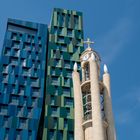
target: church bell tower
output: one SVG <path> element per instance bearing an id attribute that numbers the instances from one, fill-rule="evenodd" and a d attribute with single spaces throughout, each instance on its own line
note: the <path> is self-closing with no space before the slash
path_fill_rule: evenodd
<path id="1" fill-rule="evenodd" d="M 73 80 L 74 96 L 74 102 L 75 110 L 74 114 L 75 118 L 74 134 L 75 140 L 116 140 L 115 130 L 113 117 L 112 108 L 111 98 L 110 83 L 110 76 L 106 65 L 104 65 L 104 73 L 102 79 L 100 79 L 100 58 L 97 52 L 96 52 L 89 46 L 95 42 L 91 42 L 89 38 L 88 40 L 84 42 L 88 45 L 87 49 L 83 52 L 80 58 L 81 66 L 81 70 L 82 76 L 80 80 L 79 72 L 77 70 L 77 66 L 76 62 L 74 65 L 74 69 L 72 75 Z"/>

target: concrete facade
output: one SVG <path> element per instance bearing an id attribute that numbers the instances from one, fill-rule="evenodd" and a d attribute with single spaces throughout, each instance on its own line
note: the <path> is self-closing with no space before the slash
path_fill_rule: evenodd
<path id="1" fill-rule="evenodd" d="M 108 140 L 116 140 L 116 136 L 115 132 L 114 121 L 112 110 L 111 96 L 110 85 L 110 77 L 109 73 L 104 73 L 103 76 L 104 92 L 104 100 L 105 114 L 108 124 L 108 129 L 107 133 L 108 137 Z"/>
<path id="2" fill-rule="evenodd" d="M 73 79 L 73 85 L 78 88 L 74 88 L 74 94 L 75 92 L 74 97 L 76 99 L 75 106 L 75 113 L 76 111 L 75 117 L 75 121 L 74 126 L 76 134 L 75 135 L 75 140 L 80 140 L 78 139 L 83 140 L 84 140 L 84 132 L 81 126 L 82 126 L 83 110 L 82 103 L 82 99 L 80 95 L 81 93 L 80 82 L 79 73 L 76 71 L 74 71 L 72 75 Z"/>

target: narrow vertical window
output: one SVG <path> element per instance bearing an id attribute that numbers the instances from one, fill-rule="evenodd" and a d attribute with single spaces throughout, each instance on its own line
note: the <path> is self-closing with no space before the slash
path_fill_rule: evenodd
<path id="1" fill-rule="evenodd" d="M 54 140 L 54 130 L 50 130 L 49 135 L 49 140 Z"/>
<path id="2" fill-rule="evenodd" d="M 58 11 L 57 16 L 57 25 L 59 25 L 60 21 L 60 13 Z"/>
<path id="3" fill-rule="evenodd" d="M 74 16 L 74 23 L 76 30 L 78 27 L 78 19 L 79 21 L 78 16 Z"/>
<path id="4" fill-rule="evenodd" d="M 65 24 L 65 15 L 66 14 L 62 13 L 62 19 L 61 17 L 62 22 L 61 20 L 62 23 L 62 26 L 66 25 Z"/>
<path id="5" fill-rule="evenodd" d="M 101 109 L 102 117 L 104 120 L 105 115 L 104 108 L 104 96 L 102 92 L 100 95 L 100 99 Z"/>
<path id="6" fill-rule="evenodd" d="M 67 15 L 67 27 L 70 27 L 70 21 L 71 23 L 70 19 L 70 15 Z"/>
<path id="7" fill-rule="evenodd" d="M 90 85 L 88 84 L 82 88 L 82 92 L 83 104 L 84 118 L 83 118 L 85 121 L 88 120 L 92 118 L 92 109 L 91 100 L 91 96 Z"/>
<path id="8" fill-rule="evenodd" d="M 89 70 L 89 63 L 86 63 L 84 67 L 85 72 L 84 70 L 85 74 L 85 81 L 86 81 L 90 79 Z"/>

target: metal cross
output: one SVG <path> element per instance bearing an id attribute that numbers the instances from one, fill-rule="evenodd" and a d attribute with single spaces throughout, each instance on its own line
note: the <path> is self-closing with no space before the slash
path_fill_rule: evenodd
<path id="1" fill-rule="evenodd" d="M 87 38 L 87 41 L 84 41 L 84 44 L 87 44 L 88 48 L 90 48 L 90 44 L 94 44 L 94 42 L 92 40 L 91 42 L 89 38 Z"/>

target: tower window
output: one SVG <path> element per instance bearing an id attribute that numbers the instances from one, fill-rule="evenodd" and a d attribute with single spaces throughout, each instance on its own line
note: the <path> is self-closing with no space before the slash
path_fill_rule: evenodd
<path id="1" fill-rule="evenodd" d="M 65 97 L 64 100 L 65 106 L 68 106 L 73 107 L 73 99 L 69 97 Z"/>
<path id="2" fill-rule="evenodd" d="M 26 67 L 26 59 L 25 58 L 21 58 L 21 65 L 25 67 Z"/>
<path id="3" fill-rule="evenodd" d="M 30 72 L 29 71 L 30 69 L 26 67 L 23 67 L 22 69 L 23 75 L 28 75 L 28 77 Z"/>
<path id="4" fill-rule="evenodd" d="M 7 140 L 9 135 L 8 136 L 9 132 L 9 128 L 6 128 L 5 134 L 5 138 L 3 139 Z"/>
<path id="5" fill-rule="evenodd" d="M 16 140 L 20 140 L 21 138 L 21 130 L 19 129 L 17 130 L 16 131 Z"/>
<path id="6" fill-rule="evenodd" d="M 18 104 L 19 100 L 18 101 L 19 97 L 16 95 L 11 95 L 10 99 L 10 103 L 14 104 Z"/>
<path id="7" fill-rule="evenodd" d="M 18 106 L 17 109 L 17 116 L 22 116 L 22 114 L 23 108 L 20 106 Z"/>
<path id="8" fill-rule="evenodd" d="M 64 128 L 67 128 L 68 126 L 68 121 L 65 117 L 64 119 Z"/>
<path id="9" fill-rule="evenodd" d="M 64 78 L 64 86 L 70 86 L 70 79 L 68 78 Z"/>
<path id="10" fill-rule="evenodd" d="M 86 63 L 84 67 L 85 80 L 86 81 L 90 79 L 89 70 L 89 63 Z"/>
<path id="11" fill-rule="evenodd" d="M 5 114 L 6 116 L 8 108 L 6 105 L 1 105 L 0 108 L 0 114 Z"/>
<path id="12" fill-rule="evenodd" d="M 72 75 L 72 71 L 68 69 L 67 70 L 67 77 L 70 77 L 71 79 Z"/>
<path id="13" fill-rule="evenodd" d="M 12 43 L 12 47 L 15 48 L 19 48 L 20 42 L 16 41 L 13 41 Z"/>
<path id="14" fill-rule="evenodd" d="M 53 127 L 54 129 L 57 128 L 57 124 L 58 120 L 57 122 L 57 117 L 54 117 L 53 120 Z"/>
<path id="15" fill-rule="evenodd" d="M 55 105 L 55 97 L 53 96 L 51 96 L 51 105 Z"/>
<path id="16" fill-rule="evenodd" d="M 19 86 L 19 91 L 17 92 L 21 95 L 25 95 L 24 94 L 25 87 L 22 85 Z"/>
<path id="17" fill-rule="evenodd" d="M 17 38 L 17 34 L 13 32 L 11 38 L 11 39 L 16 40 Z"/>
<path id="18" fill-rule="evenodd" d="M 54 140 L 54 130 L 50 130 L 49 133 L 49 140 Z"/>
<path id="19" fill-rule="evenodd" d="M 56 27 L 54 27 L 53 32 L 55 34 L 57 34 L 58 28 Z"/>
<path id="20" fill-rule="evenodd" d="M 4 122 L 3 120 L 4 124 L 4 127 L 8 127 L 8 121 L 9 117 L 8 116 L 4 116 Z"/>
<path id="21" fill-rule="evenodd" d="M 64 31 L 63 33 L 64 29 L 63 27 L 59 27 L 58 32 L 59 35 L 63 35 Z"/>
<path id="22" fill-rule="evenodd" d="M 3 82 L 7 82 L 8 80 L 8 75 L 7 74 L 3 74 Z"/>
<path id="23" fill-rule="evenodd" d="M 64 43 L 64 37 L 63 36 L 59 36 L 58 38 L 58 42 L 63 43 Z"/>
<path id="24" fill-rule="evenodd" d="M 58 107 L 54 106 L 52 106 L 51 109 L 51 115 L 56 116 L 58 115 Z"/>
<path id="25" fill-rule="evenodd" d="M 30 43 L 26 42 L 24 42 L 23 49 L 28 50 L 30 47 Z"/>
<path id="26" fill-rule="evenodd" d="M 32 132 L 34 131 L 29 130 L 28 134 L 29 136 L 29 140 L 32 139 Z"/>
<path id="27" fill-rule="evenodd" d="M 58 134 L 60 140 L 64 139 L 63 138 L 63 131 L 61 129 Z"/>
<path id="28" fill-rule="evenodd" d="M 70 37 L 72 37 L 72 29 L 67 29 L 67 35 Z"/>
<path id="29" fill-rule="evenodd" d="M 71 94 L 70 89 L 69 87 L 68 87 L 63 87 L 63 95 L 66 96 L 70 96 L 70 92 Z"/>
<path id="30" fill-rule="evenodd" d="M 61 17 L 62 22 L 61 20 L 63 26 L 64 26 L 65 20 L 65 15 L 66 14 L 62 13 L 62 19 Z"/>
<path id="31" fill-rule="evenodd" d="M 71 116 L 70 112 L 70 108 L 66 108 L 66 112 L 68 118 L 69 117 Z"/>
<path id="32" fill-rule="evenodd" d="M 101 108 L 102 118 L 106 117 L 105 116 L 104 107 L 104 97 L 103 93 L 101 93 L 100 98 Z"/>
<path id="33" fill-rule="evenodd" d="M 8 56 L 10 55 L 11 49 L 9 48 L 5 48 L 5 50 L 4 54 Z"/>
<path id="34" fill-rule="evenodd" d="M 20 50 L 16 49 L 14 49 L 13 52 L 13 54 L 15 57 L 19 57 L 20 53 Z"/>
<path id="35" fill-rule="evenodd" d="M 28 117 L 31 117 L 32 115 L 32 107 L 29 107 L 27 108 L 28 112 Z"/>
<path id="36" fill-rule="evenodd" d="M 18 58 L 16 57 L 11 57 L 11 64 L 16 65 L 18 64 Z"/>
<path id="37" fill-rule="evenodd" d="M 52 76 L 52 84 L 54 85 L 58 85 L 59 81 L 58 82 L 58 77 L 54 76 L 53 78 Z"/>
<path id="38" fill-rule="evenodd" d="M 68 132 L 68 140 L 74 140 L 74 137 L 72 132 Z"/>
<path id="39" fill-rule="evenodd" d="M 70 67 L 70 61 L 65 60 L 64 63 L 64 67 L 70 69 L 71 65 Z"/>
<path id="40" fill-rule="evenodd" d="M 74 20 L 75 28 L 78 28 L 78 20 L 79 20 L 78 16 L 74 16 Z"/>
<path id="41" fill-rule="evenodd" d="M 42 44 L 42 40 L 41 37 L 38 37 L 38 44 Z"/>
<path id="42" fill-rule="evenodd" d="M 61 44 L 61 50 L 66 52 L 67 51 L 67 47 L 66 44 Z"/>
<path id="43" fill-rule="evenodd" d="M 26 118 L 20 118 L 19 123 L 19 128 L 26 128 L 27 120 Z"/>
<path id="44" fill-rule="evenodd" d="M 8 67 L 10 66 L 4 65 L 3 66 L 3 73 L 8 73 Z"/>
<path id="45" fill-rule="evenodd" d="M 90 86 L 88 83 L 87 85 L 83 87 L 82 91 L 83 103 L 84 118 L 85 121 L 91 119 L 92 117 L 92 112 L 91 97 Z"/>
<path id="46" fill-rule="evenodd" d="M 33 85 L 32 90 L 32 96 L 39 96 L 40 92 L 40 88 L 35 86 L 36 85 Z"/>
<path id="47" fill-rule="evenodd" d="M 58 11 L 57 16 L 57 25 L 59 25 L 60 21 L 60 13 Z"/>
<path id="48" fill-rule="evenodd" d="M 67 27 L 70 27 L 71 23 L 71 18 L 69 14 L 67 16 Z"/>

